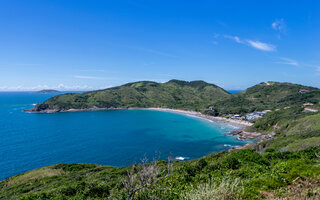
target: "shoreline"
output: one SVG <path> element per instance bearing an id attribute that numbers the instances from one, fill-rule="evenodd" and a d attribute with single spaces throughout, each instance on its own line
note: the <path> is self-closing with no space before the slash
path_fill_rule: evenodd
<path id="1" fill-rule="evenodd" d="M 199 112 L 193 111 L 189 111 L 176 109 L 162 108 L 139 108 L 137 109 L 144 110 L 149 110 L 160 111 L 176 113 L 181 114 L 198 117 L 204 119 L 211 121 L 218 121 L 236 125 L 244 126 L 248 127 L 253 125 L 253 123 L 247 121 L 230 119 L 222 117 L 217 117 L 203 114 Z"/>
<path id="2" fill-rule="evenodd" d="M 58 109 L 51 109 L 40 111 L 34 111 L 33 108 L 24 110 L 25 112 L 32 113 L 47 113 L 68 112 L 74 112 L 95 111 L 116 110 L 149 110 L 160 111 L 176 113 L 180 114 L 189 115 L 205 119 L 212 121 L 221 121 L 227 123 L 239 125 L 244 126 L 251 126 L 254 124 L 252 123 L 247 121 L 230 119 L 222 117 L 218 117 L 202 114 L 201 112 L 193 111 L 189 111 L 180 109 L 162 108 L 152 108 L 154 107 L 146 108 L 133 107 L 125 108 L 105 108 L 91 107 L 93 108 L 77 109 L 60 110 Z"/>
<path id="3" fill-rule="evenodd" d="M 236 147 L 230 148 L 229 150 L 241 149 L 248 148 L 255 146 L 256 144 L 266 140 L 272 139 L 274 136 L 273 134 L 265 135 L 260 134 L 262 133 L 251 132 L 247 132 L 244 130 L 245 128 L 253 125 L 253 123 L 247 121 L 230 119 L 223 117 L 218 117 L 202 114 L 201 112 L 185 110 L 180 109 L 162 108 L 157 108 L 153 107 L 147 108 L 132 107 L 126 108 L 105 108 L 91 107 L 93 108 L 79 109 L 75 109 L 61 110 L 55 109 L 51 110 L 37 111 L 30 109 L 25 110 L 25 112 L 34 113 L 46 113 L 69 112 L 76 112 L 93 111 L 97 111 L 120 110 L 149 110 L 167 112 L 175 113 L 184 115 L 203 119 L 208 120 L 211 122 L 220 122 L 232 125 L 238 126 L 240 129 L 227 133 L 226 136 L 236 136 L 238 140 L 258 140 L 253 143 L 249 143 Z"/>
<path id="4" fill-rule="evenodd" d="M 211 122 L 220 122 L 228 124 L 232 124 L 239 127 L 239 129 L 233 131 L 226 134 L 226 136 L 236 136 L 238 141 L 239 140 L 251 140 L 255 142 L 251 143 L 247 143 L 240 146 L 236 146 L 229 149 L 228 150 L 228 151 L 244 149 L 254 147 L 258 144 L 264 141 L 272 139 L 275 135 L 275 133 L 264 135 L 260 133 L 254 132 L 249 132 L 245 131 L 245 128 L 253 125 L 253 123 L 241 120 L 237 120 L 229 119 L 222 117 L 216 117 L 203 114 L 199 112 L 193 111 L 189 111 L 176 109 L 154 108 L 144 108 L 139 110 L 151 110 L 158 111 L 169 112 L 186 115 L 188 116 L 197 117 L 203 119 L 208 120 Z M 258 148 L 260 148 L 260 145 L 258 145 Z"/>

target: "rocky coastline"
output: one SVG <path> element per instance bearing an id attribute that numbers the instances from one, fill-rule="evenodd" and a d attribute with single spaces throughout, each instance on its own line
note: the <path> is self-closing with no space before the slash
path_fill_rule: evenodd
<path id="1" fill-rule="evenodd" d="M 228 133 L 228 135 L 233 136 L 237 136 L 239 140 L 257 140 L 257 142 L 253 143 L 246 144 L 238 147 L 234 147 L 231 149 L 230 150 L 244 149 L 256 146 L 257 150 L 258 150 L 262 149 L 261 145 L 257 144 L 264 141 L 272 139 L 277 135 L 275 134 L 277 133 L 273 132 L 269 134 L 263 134 L 255 132 L 248 132 L 243 129 L 242 130 L 238 130 Z"/>

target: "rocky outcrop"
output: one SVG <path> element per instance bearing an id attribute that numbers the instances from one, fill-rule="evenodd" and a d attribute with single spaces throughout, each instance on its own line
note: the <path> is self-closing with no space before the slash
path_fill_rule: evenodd
<path id="1" fill-rule="evenodd" d="M 269 134 L 263 134 L 255 132 L 249 132 L 242 130 L 238 130 L 228 133 L 228 135 L 237 136 L 239 137 L 237 138 L 241 140 L 248 139 L 260 139 L 258 140 L 263 141 L 268 140 L 273 138 L 276 134 L 277 133 L 273 132 Z"/>

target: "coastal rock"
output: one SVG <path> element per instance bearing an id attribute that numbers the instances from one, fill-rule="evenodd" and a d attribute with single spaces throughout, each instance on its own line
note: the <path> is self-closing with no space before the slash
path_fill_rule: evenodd
<path id="1" fill-rule="evenodd" d="M 246 149 L 254 146 L 256 144 L 246 144 L 241 146 L 235 147 L 234 147 L 228 151 L 237 150 Z"/>
<path id="2" fill-rule="evenodd" d="M 264 135 L 260 133 L 254 132 L 249 132 L 242 130 L 238 130 L 231 132 L 227 135 L 238 136 L 238 139 L 242 140 L 249 139 L 259 139 L 261 141 L 272 139 L 274 136 L 275 138 L 276 133 L 274 132 L 273 132 L 269 134 Z"/>

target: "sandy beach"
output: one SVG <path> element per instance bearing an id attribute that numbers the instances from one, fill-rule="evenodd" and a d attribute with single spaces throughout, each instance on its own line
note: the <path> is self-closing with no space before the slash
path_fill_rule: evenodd
<path id="1" fill-rule="evenodd" d="M 229 118 L 211 116 L 202 114 L 202 113 L 194 111 L 189 111 L 176 109 L 162 108 L 145 108 L 145 110 L 153 110 L 160 111 L 177 113 L 182 114 L 194 116 L 202 118 L 213 121 L 218 121 L 233 124 L 243 126 L 251 126 L 254 124 L 252 123 L 247 121 L 241 120 L 227 119 Z"/>

